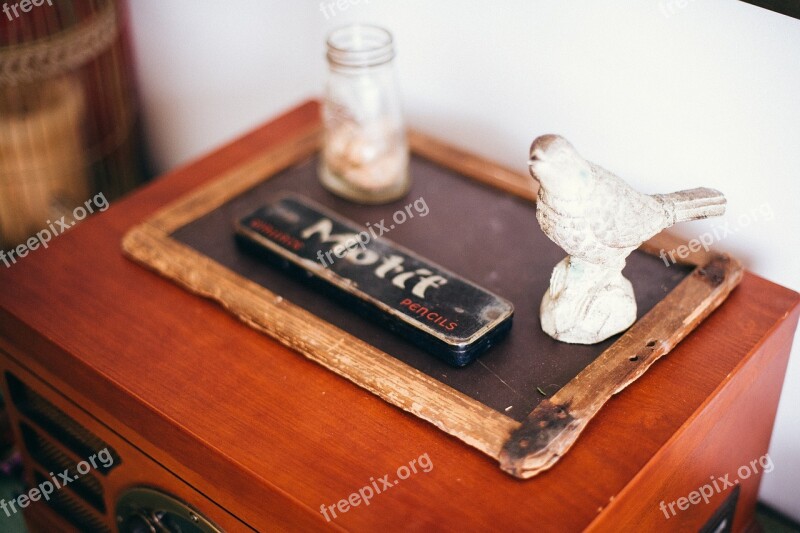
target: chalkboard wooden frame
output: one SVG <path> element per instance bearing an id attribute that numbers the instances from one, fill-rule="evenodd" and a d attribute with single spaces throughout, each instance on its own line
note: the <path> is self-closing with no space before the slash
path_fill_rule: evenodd
<path id="1" fill-rule="evenodd" d="M 499 461 L 502 469 L 518 478 L 529 478 L 551 467 L 572 446 L 591 419 L 611 397 L 641 376 L 654 362 L 667 353 L 724 301 L 741 279 L 744 272 L 739 262 L 729 256 L 698 250 L 682 260 L 697 267 L 680 284 L 569 383 L 537 406 L 521 423 L 461 393 L 338 328 L 267 289 L 235 273 L 169 236 L 175 231 L 281 171 L 319 151 L 322 133 L 318 122 L 297 137 L 222 174 L 218 179 L 173 203 L 130 231 L 122 241 L 123 252 L 130 258 L 172 280 L 196 294 L 213 299 L 244 322 L 391 403 L 427 421 Z M 418 155 L 475 180 L 535 202 L 536 193 L 529 178 L 417 132 L 409 132 L 412 150 Z M 641 247 L 649 253 L 678 247 L 683 242 L 664 232 Z"/>

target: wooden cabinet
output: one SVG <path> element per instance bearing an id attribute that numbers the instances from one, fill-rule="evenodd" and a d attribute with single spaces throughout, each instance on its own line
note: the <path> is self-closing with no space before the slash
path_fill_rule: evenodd
<path id="1" fill-rule="evenodd" d="M 114 501 L 124 489 L 137 485 L 155 486 L 179 498 L 226 530 L 311 530 L 333 526 L 345 530 L 534 530 L 539 531 L 700 529 L 734 490 L 726 486 L 703 501 L 686 504 L 681 500 L 717 478 L 737 479 L 739 469 L 766 455 L 799 308 L 798 294 L 749 273 L 727 301 L 667 356 L 605 406 L 568 453 L 550 471 L 523 482 L 499 471 L 495 462 L 429 424 L 394 407 L 241 323 L 210 301 L 201 299 L 123 257 L 119 243 L 124 233 L 168 203 L 267 148 L 297 136 L 319 123 L 319 106 L 311 101 L 193 164 L 174 171 L 68 231 L 9 268 L 0 265 L 0 348 L 6 402 L 21 442 L 30 431 L 48 434 L 14 399 L 10 388 L 24 386 L 115 449 L 121 466 L 98 478 L 106 513 L 90 508 L 88 513 L 112 528 Z M 331 506 L 426 453 L 432 466 L 372 497 L 370 504 L 351 507 L 327 523 L 320 506 Z M 763 468 L 740 480 L 734 528 L 741 531 L 750 525 Z M 33 521 L 60 520 L 45 503 L 35 502 L 25 510 Z M 29 475 L 39 468 L 31 449 L 25 448 Z"/>

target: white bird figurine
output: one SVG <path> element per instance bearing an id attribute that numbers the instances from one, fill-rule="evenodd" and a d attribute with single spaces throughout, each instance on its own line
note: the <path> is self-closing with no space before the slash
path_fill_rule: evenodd
<path id="1" fill-rule="evenodd" d="M 540 184 L 537 203 L 537 220 L 546 235 L 570 255 L 554 267 L 548 292 L 544 296 L 540 309 L 542 328 L 552 337 L 565 343 L 594 344 L 628 328 L 636 320 L 636 305 L 632 286 L 622 273 L 628 255 L 642 243 L 675 223 L 723 215 L 727 200 L 718 190 L 699 188 L 667 194 L 646 195 L 635 190 L 617 176 L 582 158 L 569 142 L 557 135 L 543 135 L 534 140 L 530 152 L 529 168 L 532 175 Z"/>

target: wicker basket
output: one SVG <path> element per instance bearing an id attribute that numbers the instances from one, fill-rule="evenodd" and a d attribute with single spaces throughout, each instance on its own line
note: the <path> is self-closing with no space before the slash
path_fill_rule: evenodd
<path id="1" fill-rule="evenodd" d="M 65 214 L 67 207 L 82 203 L 90 194 L 88 171 L 86 163 L 82 130 L 86 109 L 83 91 L 79 82 L 73 76 L 38 84 L 24 93 L 24 102 L 16 102 L 15 110 L 7 109 L 12 99 L 5 97 L 0 105 L 0 212 L 0 239 L 7 245 L 17 244 L 36 231 L 47 226 L 50 220 Z"/>
<path id="2" fill-rule="evenodd" d="M 60 0 L 39 6 L 12 21 L 0 16 L 0 245 L 6 246 L 20 243 L 34 233 L 48 226 L 47 221 L 71 214 L 73 208 L 84 203 L 95 193 L 101 192 L 111 201 L 143 182 L 147 174 L 143 162 L 135 100 L 135 93 L 127 44 L 127 14 L 120 0 Z"/>

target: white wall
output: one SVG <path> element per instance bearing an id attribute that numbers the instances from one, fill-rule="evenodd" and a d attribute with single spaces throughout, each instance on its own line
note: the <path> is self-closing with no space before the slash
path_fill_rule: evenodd
<path id="1" fill-rule="evenodd" d="M 314 15 L 303 3 L 284 0 L 224 0 L 208 1 L 186 0 L 129 0 L 137 68 L 143 100 L 146 129 L 157 168 L 165 170 L 191 159 L 249 130 L 293 104 L 317 94 L 320 80 L 319 68 L 311 68 L 306 58 L 320 55 L 318 46 L 319 30 L 312 24 Z"/>
<path id="2" fill-rule="evenodd" d="M 558 132 L 568 137 L 585 156 L 618 173 L 645 192 L 663 192 L 701 185 L 716 187 L 727 194 L 732 233 L 717 244 L 742 258 L 750 270 L 791 288 L 800 289 L 798 248 L 800 167 L 800 22 L 744 3 L 727 0 L 691 0 L 681 9 L 674 0 L 614 1 L 503 0 L 495 2 L 452 0 L 342 0 L 347 9 L 328 8 L 327 18 L 316 1 L 261 0 L 191 1 L 130 0 L 147 125 L 161 168 L 168 169 L 248 129 L 293 104 L 321 91 L 325 72 L 323 39 L 329 28 L 355 20 L 383 24 L 396 34 L 398 61 L 409 124 L 524 172 L 530 140 L 541 133 Z M 800 356 L 795 348 L 770 452 L 777 468 L 763 479 L 762 498 L 800 521 Z M 692 238 L 721 224 L 716 220 L 681 225 L 676 232 Z"/>

